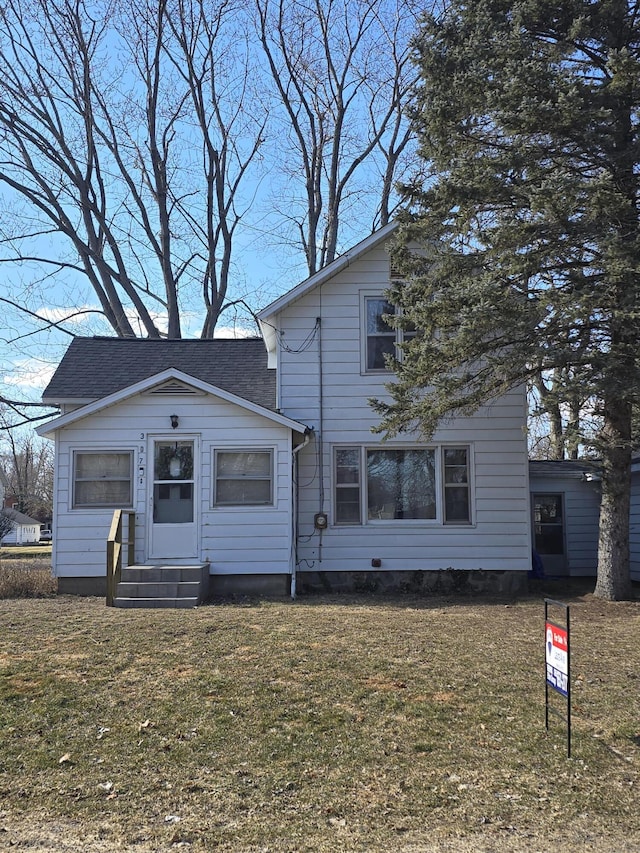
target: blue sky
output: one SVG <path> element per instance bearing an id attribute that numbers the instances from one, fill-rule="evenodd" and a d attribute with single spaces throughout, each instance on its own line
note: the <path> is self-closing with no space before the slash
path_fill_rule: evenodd
<path id="1" fill-rule="evenodd" d="M 0 393 L 11 399 L 38 400 L 63 352 L 71 341 L 70 336 L 54 328 L 47 329 L 24 313 L 3 304 L 0 308 L 4 319 L 0 326 Z M 21 288 L 18 276 L 25 273 L 13 265 L 0 266 L 0 297 L 13 298 L 50 322 L 60 322 L 68 331 L 78 335 L 113 334 L 112 330 L 100 315 L 97 300 L 90 287 L 80 276 L 56 275 L 37 287 L 29 286 L 27 276 Z M 273 239 L 254 228 L 247 228 L 239 243 L 234 269 L 232 299 L 243 298 L 256 311 L 307 276 L 300 251 L 286 250 L 273 244 Z M 231 309 L 224 313 L 217 327 L 219 337 L 258 332 L 239 313 Z M 196 338 L 199 334 L 202 319 L 198 304 L 183 309 L 183 336 Z M 85 312 L 73 317 L 78 311 Z"/>

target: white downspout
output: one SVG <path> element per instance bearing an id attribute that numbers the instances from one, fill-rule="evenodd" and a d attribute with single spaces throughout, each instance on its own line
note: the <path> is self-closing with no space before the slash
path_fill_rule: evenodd
<path id="1" fill-rule="evenodd" d="M 298 463 L 297 456 L 300 451 L 310 443 L 312 430 L 308 428 L 305 432 L 303 442 L 292 450 L 292 514 L 291 575 L 291 598 L 296 599 L 297 550 L 298 505 Z"/>

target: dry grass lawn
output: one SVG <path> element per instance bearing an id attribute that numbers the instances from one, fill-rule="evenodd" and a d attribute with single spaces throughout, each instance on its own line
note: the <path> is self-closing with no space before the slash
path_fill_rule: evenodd
<path id="1" fill-rule="evenodd" d="M 36 851 L 261 851 L 331 853 L 338 851 L 640 851 L 640 602 L 608 604 L 583 594 L 572 601 L 574 757 L 567 760 L 563 722 L 552 716 L 550 733 L 544 731 L 544 628 L 541 596 L 510 603 L 452 599 L 315 598 L 276 602 L 248 601 L 213 604 L 191 611 L 133 611 L 106 609 L 102 600 L 70 598 L 0 600 L 0 848 Z"/>

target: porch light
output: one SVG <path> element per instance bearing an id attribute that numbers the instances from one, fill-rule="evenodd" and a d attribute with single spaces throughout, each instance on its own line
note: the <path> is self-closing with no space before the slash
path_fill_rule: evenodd
<path id="1" fill-rule="evenodd" d="M 175 429 L 178 427 L 179 423 L 179 418 L 177 414 L 173 414 L 171 415 L 170 416 L 170 420 L 172 428 Z"/>

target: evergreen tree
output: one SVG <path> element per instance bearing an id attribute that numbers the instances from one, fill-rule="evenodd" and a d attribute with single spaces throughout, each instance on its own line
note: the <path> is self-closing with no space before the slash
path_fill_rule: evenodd
<path id="1" fill-rule="evenodd" d="M 547 2 L 543 0 L 453 0 L 442 17 L 426 16 L 414 46 L 421 78 L 413 100 L 411 116 L 424 160 L 431 164 L 429 181 L 404 188 L 408 208 L 395 249 L 395 262 L 405 277 L 393 287 L 391 298 L 403 311 L 392 323 L 412 323 L 421 332 L 406 345 L 395 383 L 390 383 L 391 400 L 375 404 L 383 416 L 382 429 L 392 434 L 417 424 L 427 436 L 447 416 L 472 412 L 485 401 L 539 374 L 563 376 L 560 400 L 587 400 L 598 432 L 583 438 L 602 459 L 602 497 L 596 594 L 612 600 L 629 596 L 629 504 L 633 408 L 638 402 L 640 382 L 640 270 L 638 109 L 640 105 L 640 5 L 620 0 Z"/>

